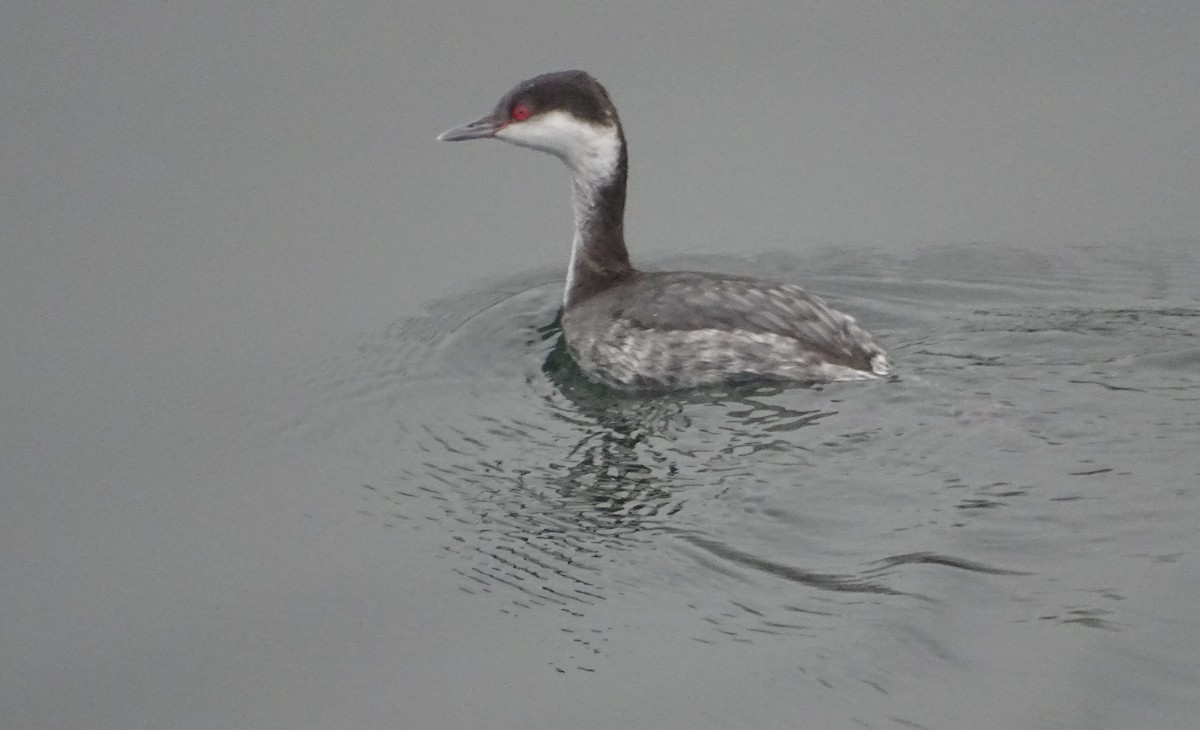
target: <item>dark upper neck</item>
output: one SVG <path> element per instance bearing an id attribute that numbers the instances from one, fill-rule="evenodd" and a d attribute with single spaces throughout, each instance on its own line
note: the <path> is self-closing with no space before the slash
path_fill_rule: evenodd
<path id="1" fill-rule="evenodd" d="M 568 308 L 634 274 L 624 240 L 623 227 L 628 161 L 623 134 L 618 126 L 619 151 L 610 165 L 572 165 L 575 222 L 576 227 L 564 304 Z"/>

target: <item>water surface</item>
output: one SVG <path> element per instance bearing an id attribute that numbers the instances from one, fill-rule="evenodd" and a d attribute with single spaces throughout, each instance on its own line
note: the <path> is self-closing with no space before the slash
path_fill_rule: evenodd
<path id="1" fill-rule="evenodd" d="M 741 691 L 720 705 L 740 722 L 783 728 L 797 710 L 824 726 L 978 726 L 1077 727 L 1182 721 L 1197 711 L 1196 522 L 1200 515 L 1200 464 L 1193 437 L 1200 425 L 1200 269 L 1189 245 L 1163 245 L 1151 260 L 1084 245 L 1057 256 L 998 246 L 936 246 L 902 257 L 827 249 L 801 262 L 784 256 L 673 261 L 668 265 L 794 277 L 871 324 L 900 362 L 899 374 L 887 381 L 789 388 L 753 387 L 656 396 L 621 396 L 587 384 L 563 353 L 556 321 L 561 285 L 553 274 L 518 276 L 430 306 L 430 312 L 367 338 L 304 385 L 307 408 L 293 415 L 287 437 L 363 455 L 371 471 L 339 480 L 361 529 L 389 532 L 396 557 L 518 625 L 536 626 L 549 659 L 528 673 L 595 675 L 593 691 L 615 691 L 627 681 L 629 643 L 679 663 L 669 677 L 643 679 L 672 685 L 701 665 Z M 649 711 L 657 727 L 693 725 L 672 720 L 675 698 Z"/>
<path id="2" fill-rule="evenodd" d="M 1200 198 L 1200 4 L 1115 2 L 701 4 L 504 2 L 148 3 L 66 1 L 0 4 L 0 728 L 128 728 L 1192 728 L 1200 710 L 1196 487 Z M 563 359 L 555 322 L 571 224 L 566 176 L 554 160 L 500 144 L 438 145 L 435 134 L 484 112 L 516 80 L 560 68 L 585 68 L 607 85 L 624 119 L 632 166 L 627 234 L 638 264 L 765 274 L 803 283 L 864 320 L 901 366 L 890 381 L 621 399 L 587 386 Z"/>

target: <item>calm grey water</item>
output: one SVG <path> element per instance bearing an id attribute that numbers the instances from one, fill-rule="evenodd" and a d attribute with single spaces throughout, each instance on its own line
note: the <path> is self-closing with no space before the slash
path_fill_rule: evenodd
<path id="1" fill-rule="evenodd" d="M 796 4 L 670 8 L 622 1 L 584 9 L 541 2 L 250 6 L 64 2 L 0 8 L 0 697 L 0 728 L 894 728 L 1193 728 L 1200 711 L 1200 293 L 1200 7 L 1194 3 Z M 516 79 L 564 66 L 590 69 L 613 90 L 633 148 L 629 232 L 635 258 L 651 267 L 734 271 L 800 282 L 861 318 L 897 358 L 899 376 L 886 382 L 623 398 L 589 387 L 562 356 L 555 322 L 570 225 L 565 176 L 553 160 L 496 144 L 437 145 L 436 132 L 479 115 Z"/>
<path id="2" fill-rule="evenodd" d="M 654 726 L 789 726 L 801 717 L 824 726 L 1185 727 L 1200 709 L 1200 620 L 1196 525 L 1200 517 L 1200 458 L 1195 453 L 1200 417 L 1200 263 L 1189 244 L 1155 246 L 1153 263 L 1086 245 L 1052 257 L 1031 251 L 942 245 L 896 257 L 833 250 L 807 259 L 705 260 L 696 264 L 761 274 L 794 273 L 882 329 L 904 366 L 899 377 L 883 384 L 701 392 L 684 396 L 619 397 L 586 385 L 564 357 L 554 324 L 560 285 L 523 277 L 433 305 L 430 313 L 368 338 L 305 385 L 307 408 L 293 415 L 287 433 L 316 448 L 334 446 L 373 463 L 339 486 L 356 505 L 355 530 L 388 532 L 410 571 L 440 573 L 468 599 L 494 611 L 498 627 L 540 628 L 538 661 L 509 669 L 549 691 L 561 674 L 586 676 L 605 697 L 632 691 L 631 680 L 657 689 L 614 715 L 602 712 L 582 724 L 603 727 L 625 712 Z"/>

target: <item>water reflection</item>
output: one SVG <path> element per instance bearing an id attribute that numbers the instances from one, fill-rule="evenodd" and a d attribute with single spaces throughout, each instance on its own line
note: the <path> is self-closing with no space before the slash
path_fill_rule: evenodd
<path id="1" fill-rule="evenodd" d="M 1176 445 L 1197 427 L 1196 307 L 1172 304 L 1088 306 L 1089 290 L 1061 292 L 1026 270 L 962 282 L 921 277 L 890 276 L 884 286 L 838 274 L 818 287 L 888 323 L 888 345 L 903 363 L 899 377 L 888 382 L 803 388 L 743 387 L 677 394 L 626 396 L 592 385 L 566 356 L 557 325 L 558 283 L 527 276 L 435 307 L 434 311 L 368 342 L 336 369 L 341 377 L 314 383 L 319 414 L 296 419 L 312 425 L 340 413 L 354 451 L 378 456 L 377 475 L 366 489 L 366 519 L 431 535 L 438 552 L 429 567 L 459 576 L 465 593 L 488 594 L 504 612 L 554 617 L 565 631 L 605 632 L 614 612 L 646 595 L 691 620 L 673 623 L 690 641 L 750 643 L 784 635 L 839 654 L 839 631 L 863 626 L 899 665 L 914 656 L 953 664 L 952 640 L 925 626 L 948 611 L 1001 612 L 1004 624 L 1039 624 L 1118 633 L 1133 628 L 1125 591 L 1111 590 L 1109 575 L 1173 553 L 1166 545 L 1139 558 L 1109 553 L 1110 567 L 1095 571 L 1094 551 L 1161 532 L 1148 526 L 1171 517 L 1163 504 L 1147 515 L 1140 502 L 1146 493 L 1182 500 Z M 887 691 L 893 679 L 850 657 L 841 670 Z M 1111 287 L 1077 272 L 1073 279 L 1111 305 Z"/>
<path id="2" fill-rule="evenodd" d="M 388 412 L 399 448 L 412 455 L 386 486 L 370 484 L 371 498 L 387 501 L 386 517 L 414 524 L 436 522 L 445 533 L 445 552 L 455 557 L 452 570 L 468 580 L 464 591 L 516 590 L 515 606 L 583 606 L 636 586 L 651 584 L 664 572 L 695 586 L 749 568 L 765 576 L 798 582 L 822 590 L 894 593 L 885 585 L 853 575 L 808 569 L 737 545 L 737 536 L 720 534 L 722 514 L 754 512 L 756 499 L 745 494 L 763 483 L 764 467 L 776 468 L 793 480 L 812 467 L 811 450 L 834 441 L 861 442 L 862 434 L 833 435 L 818 428 L 836 415 L 835 400 L 820 389 L 742 386 L 681 394 L 626 395 L 592 384 L 565 353 L 550 293 L 541 287 L 500 287 L 494 300 L 471 301 L 469 314 L 456 318 L 439 306 L 438 322 L 445 334 L 439 340 L 428 320 L 404 326 L 393 334 L 401 339 L 420 332 L 423 348 L 397 343 L 407 358 L 418 352 L 423 360 L 397 374 L 395 349 L 377 343 L 359 350 L 377 354 L 384 367 L 347 390 L 396 405 L 414 397 L 431 406 L 417 412 L 396 407 Z M 711 570 L 693 577 L 698 551 Z M 515 370 L 527 373 L 521 381 L 495 376 Z"/>

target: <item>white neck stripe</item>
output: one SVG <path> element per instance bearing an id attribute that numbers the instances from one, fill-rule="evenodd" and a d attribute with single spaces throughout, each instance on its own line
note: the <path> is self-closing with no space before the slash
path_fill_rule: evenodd
<path id="1" fill-rule="evenodd" d="M 497 138 L 518 145 L 550 153 L 563 160 L 571 172 L 573 182 L 575 230 L 564 293 L 564 307 L 569 303 L 570 293 L 576 279 L 576 267 L 582 256 L 584 227 L 594 214 L 599 191 L 616 177 L 620 163 L 622 144 L 617 126 L 603 126 L 583 121 L 565 112 L 556 110 L 536 116 L 526 121 L 510 123 L 495 134 Z"/>

